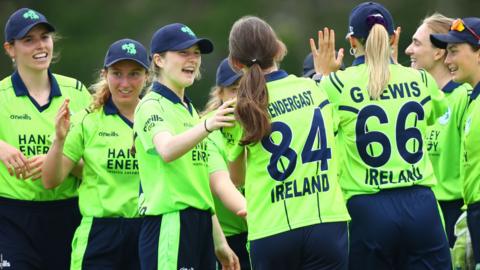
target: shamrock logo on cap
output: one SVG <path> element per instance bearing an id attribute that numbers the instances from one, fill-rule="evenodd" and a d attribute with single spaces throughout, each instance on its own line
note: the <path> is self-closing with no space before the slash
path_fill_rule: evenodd
<path id="1" fill-rule="evenodd" d="M 181 29 L 181 31 L 190 35 L 194 37 L 195 37 L 195 35 L 193 31 L 187 26 L 183 26 Z"/>
<path id="2" fill-rule="evenodd" d="M 122 45 L 122 50 L 126 51 L 128 54 L 135 55 L 137 53 L 136 48 L 134 43 L 127 43 Z"/>
<path id="3" fill-rule="evenodd" d="M 40 17 L 34 12 L 36 11 L 30 10 L 26 12 L 23 15 L 23 16 L 25 19 L 38 20 Z"/>

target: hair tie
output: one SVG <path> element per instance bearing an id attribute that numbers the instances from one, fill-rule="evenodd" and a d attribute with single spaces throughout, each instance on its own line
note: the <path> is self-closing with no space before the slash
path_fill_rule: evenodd
<path id="1" fill-rule="evenodd" d="M 367 16 L 366 21 L 367 24 L 369 29 L 370 29 L 376 24 L 380 24 L 384 26 L 385 28 L 387 27 L 386 24 L 384 17 L 381 14 L 377 13 L 378 14 L 374 14 Z"/>
<path id="2" fill-rule="evenodd" d="M 259 61 L 255 58 L 251 60 L 250 61 L 247 65 L 247 67 L 250 67 L 254 65 L 255 64 L 259 64 L 260 66 L 260 61 Z"/>

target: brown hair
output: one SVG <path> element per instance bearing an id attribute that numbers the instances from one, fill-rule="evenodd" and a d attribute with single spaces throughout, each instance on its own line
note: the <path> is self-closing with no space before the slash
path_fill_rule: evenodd
<path id="1" fill-rule="evenodd" d="M 97 80 L 94 84 L 90 86 L 90 92 L 94 93 L 92 102 L 89 107 L 90 110 L 93 111 L 98 109 L 104 105 L 111 95 L 110 92 L 109 88 L 108 83 L 103 73 L 107 73 L 107 69 L 102 69 L 102 71 Z"/>
<path id="2" fill-rule="evenodd" d="M 367 89 L 371 98 L 376 100 L 382 94 L 388 83 L 390 78 L 390 72 L 389 67 L 391 54 L 390 45 L 390 41 L 388 33 L 385 27 L 380 24 L 375 24 L 371 29 L 369 34 L 365 42 L 365 61 L 369 77 Z"/>
<path id="3" fill-rule="evenodd" d="M 258 142 L 264 137 L 270 133 L 271 128 L 270 117 L 267 110 L 268 102 L 268 93 L 264 76 L 263 70 L 273 67 L 276 63 L 281 61 L 286 53 L 286 48 L 284 44 L 279 41 L 273 29 L 264 21 L 258 17 L 246 16 L 236 21 L 232 27 L 229 37 L 229 49 L 230 53 L 229 57 L 231 62 L 239 62 L 247 67 L 243 77 L 241 78 L 237 95 L 237 103 L 235 109 L 235 115 L 244 129 L 245 132 L 240 143 L 246 145 Z"/>

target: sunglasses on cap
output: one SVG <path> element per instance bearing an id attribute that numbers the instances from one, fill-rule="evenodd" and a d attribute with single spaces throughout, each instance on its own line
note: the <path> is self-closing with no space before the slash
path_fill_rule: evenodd
<path id="1" fill-rule="evenodd" d="M 453 31 L 461 32 L 465 30 L 466 29 L 476 38 L 480 45 L 480 36 L 472 29 L 467 25 L 466 25 L 462 19 L 458 18 L 459 19 L 455 19 L 452 24 L 450 30 Z"/>

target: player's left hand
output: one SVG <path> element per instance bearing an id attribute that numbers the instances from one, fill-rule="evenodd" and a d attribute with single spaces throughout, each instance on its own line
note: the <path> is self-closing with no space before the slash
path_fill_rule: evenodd
<path id="1" fill-rule="evenodd" d="M 318 74 L 322 74 L 325 76 L 333 72 L 337 71 L 341 67 L 344 55 L 344 48 L 339 48 L 337 58 L 335 55 L 335 34 L 334 30 L 326 27 L 322 30 L 318 31 L 318 49 L 313 38 L 310 38 L 310 45 L 314 63 L 315 72 Z"/>

